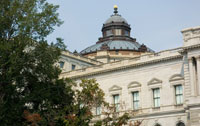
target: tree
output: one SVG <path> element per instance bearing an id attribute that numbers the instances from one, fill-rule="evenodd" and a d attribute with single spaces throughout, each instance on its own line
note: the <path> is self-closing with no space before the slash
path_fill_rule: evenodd
<path id="1" fill-rule="evenodd" d="M 55 26 L 58 26 L 62 24 L 61 20 L 58 18 L 58 14 L 56 11 L 58 7 L 48 3 L 46 0 L 1 0 L 0 3 L 0 75 L 0 125 L 3 126 L 68 126 L 89 126 L 92 122 L 94 116 L 92 113 L 92 108 L 97 105 L 108 105 L 104 100 L 104 92 L 99 88 L 98 83 L 94 80 L 82 80 L 78 85 L 69 79 L 60 79 L 59 76 L 61 71 L 55 64 L 57 63 L 62 50 L 66 48 L 62 39 L 57 39 L 57 43 L 48 45 L 46 38 L 49 34 L 53 32 Z M 123 115 L 116 118 L 110 117 L 110 122 L 114 122 L 117 126 L 127 123 L 128 115 Z M 93 125 L 104 125 L 103 123 L 97 122 L 98 124 Z"/>
<path id="2" fill-rule="evenodd" d="M 68 111 L 64 111 L 65 115 L 67 113 L 66 117 L 61 119 L 65 122 L 65 126 L 87 126 L 91 125 L 96 126 L 121 126 L 125 124 L 128 124 L 128 121 L 131 113 L 126 113 L 126 112 L 120 115 L 119 114 L 119 113 L 115 111 L 115 107 L 106 102 L 104 98 L 104 92 L 99 88 L 99 84 L 97 83 L 95 79 L 91 79 L 87 80 L 83 79 L 79 84 L 70 84 L 76 87 L 73 87 L 75 93 L 74 98 L 74 103 L 72 108 L 70 112 Z M 95 115 L 92 111 L 96 106 L 100 106 L 105 109 L 104 110 L 101 114 L 105 117 L 95 122 L 94 121 Z M 136 126 L 140 126 L 138 125 L 133 125 Z"/>
<path id="3" fill-rule="evenodd" d="M 48 45 L 47 41 L 44 39 L 54 30 L 53 26 L 58 26 L 62 23 L 58 17 L 58 13 L 56 11 L 58 7 L 48 3 L 46 0 L 1 0 L 0 3 L 0 74 L 0 126 L 6 126 L 13 125 L 20 126 L 30 124 L 35 124 L 39 121 L 42 126 L 47 124 L 52 125 L 55 123 L 55 117 L 62 110 L 64 106 L 71 106 L 73 97 L 73 92 L 70 85 L 66 85 L 66 80 L 59 79 L 60 69 L 54 65 L 59 58 L 61 51 L 58 47 L 64 47 L 61 39 L 55 44 Z"/>

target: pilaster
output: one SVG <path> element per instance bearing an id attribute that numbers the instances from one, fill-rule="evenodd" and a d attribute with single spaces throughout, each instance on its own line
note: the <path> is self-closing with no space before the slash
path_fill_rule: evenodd
<path id="1" fill-rule="evenodd" d="M 194 68 L 193 69 L 192 57 L 190 57 L 189 59 L 188 57 L 189 63 L 189 68 L 190 78 L 191 92 L 191 96 L 196 96 L 197 95 L 196 88 L 195 84 L 196 86 L 195 81 Z"/>
<path id="2" fill-rule="evenodd" d="M 184 71 L 184 79 L 185 83 L 184 81 L 185 84 L 184 89 L 185 87 L 184 91 L 184 95 L 186 102 L 188 100 L 191 95 L 191 87 L 190 78 L 189 65 L 187 55 L 184 55 L 183 59 Z"/>
<path id="3" fill-rule="evenodd" d="M 198 56 L 197 58 L 196 56 L 197 66 L 197 83 L 198 95 L 200 95 L 200 56 Z"/>

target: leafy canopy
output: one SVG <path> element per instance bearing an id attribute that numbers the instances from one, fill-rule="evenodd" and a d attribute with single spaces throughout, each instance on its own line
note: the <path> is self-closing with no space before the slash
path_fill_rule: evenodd
<path id="1" fill-rule="evenodd" d="M 3 126 L 61 126 L 89 126 L 90 124 L 99 125 L 111 125 L 120 126 L 127 123 L 129 117 L 126 115 L 116 117 L 118 118 L 113 118 L 112 114 L 107 114 L 109 118 L 106 118 L 102 121 L 98 121 L 96 124 L 91 121 L 94 117 L 91 110 L 96 106 L 104 105 L 109 107 L 107 103 L 104 102 L 104 94 L 95 80 L 84 80 L 78 85 L 68 79 L 60 79 L 59 77 L 61 70 L 55 65 L 59 59 L 62 50 L 66 48 L 62 39 L 58 38 L 57 43 L 49 45 L 46 40 L 46 37 L 53 32 L 55 26 L 59 26 L 63 23 L 58 17 L 57 11 L 58 7 L 49 3 L 45 0 L 0 0 L 0 77 L 0 125 Z"/>
<path id="2" fill-rule="evenodd" d="M 60 39 L 54 44 L 48 45 L 46 38 L 54 29 L 54 26 L 58 26 L 62 23 L 58 17 L 58 13 L 56 11 L 58 7 L 48 3 L 46 0 L 1 0 L 0 3 L 0 70 L 0 126 L 6 126 L 13 125 L 20 126 L 25 125 L 28 123 L 35 123 L 39 120 L 41 125 L 51 124 L 55 124 L 55 116 L 58 116 L 63 107 L 67 106 L 71 106 L 73 98 L 73 92 L 70 85 L 66 85 L 66 80 L 59 79 L 60 69 L 54 65 L 57 61 L 61 53 L 60 49 L 65 47 Z M 37 118 L 35 120 L 30 118 L 31 117 Z"/>

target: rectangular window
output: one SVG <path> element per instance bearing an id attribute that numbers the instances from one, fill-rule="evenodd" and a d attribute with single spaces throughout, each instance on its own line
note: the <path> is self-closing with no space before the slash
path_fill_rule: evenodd
<path id="1" fill-rule="evenodd" d="M 121 29 L 115 29 L 115 35 L 122 35 L 122 33 Z"/>
<path id="2" fill-rule="evenodd" d="M 126 29 L 124 32 L 125 36 L 129 36 L 129 33 Z"/>
<path id="3" fill-rule="evenodd" d="M 176 103 L 177 105 L 182 104 L 183 104 L 183 92 L 182 85 L 178 85 L 176 86 L 175 87 L 175 91 Z"/>
<path id="4" fill-rule="evenodd" d="M 100 115 L 101 113 L 101 106 L 97 106 L 99 107 L 96 107 L 96 115 Z"/>
<path id="5" fill-rule="evenodd" d="M 76 66 L 77 65 L 73 65 L 72 63 L 72 70 L 75 70 Z"/>
<path id="6" fill-rule="evenodd" d="M 114 104 L 115 110 L 115 112 L 119 112 L 119 106 L 120 108 L 119 99 L 119 95 L 117 94 L 118 95 L 113 95 Z"/>
<path id="7" fill-rule="evenodd" d="M 64 63 L 65 62 L 61 61 L 59 63 L 60 68 L 63 68 L 64 67 Z"/>
<path id="8" fill-rule="evenodd" d="M 153 95 L 154 107 L 160 107 L 160 89 L 158 87 L 157 89 L 153 89 Z"/>
<path id="9" fill-rule="evenodd" d="M 134 92 L 132 93 L 133 99 L 133 109 L 135 110 L 139 109 L 139 92 L 137 91 L 138 92 Z"/>
<path id="10" fill-rule="evenodd" d="M 106 36 L 110 36 L 113 35 L 112 32 L 112 30 L 107 30 L 106 32 Z"/>
<path id="11" fill-rule="evenodd" d="M 79 107 L 80 107 L 81 110 L 84 106 L 84 104 L 82 102 Z"/>

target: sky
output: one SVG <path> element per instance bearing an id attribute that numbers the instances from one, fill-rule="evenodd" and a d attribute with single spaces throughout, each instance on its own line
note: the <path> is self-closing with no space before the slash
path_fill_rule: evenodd
<path id="1" fill-rule="evenodd" d="M 122 17 L 126 19 L 131 26 L 131 36 L 137 39 L 137 42 L 144 44 L 150 48 L 157 52 L 168 49 L 176 48 L 183 45 L 183 40 L 181 30 L 187 28 L 191 27 L 200 26 L 200 0 L 46 0 L 50 3 L 60 6 L 58 10 L 59 15 L 60 19 L 65 22 L 59 27 L 56 27 L 54 32 L 47 38 L 50 42 L 55 41 L 57 37 L 63 38 L 68 50 L 72 51 L 73 53 L 75 49 L 79 52 L 87 47 L 92 45 L 97 42 L 99 37 L 102 37 L 101 29 L 104 23 L 113 13 L 113 6 L 117 4 L 119 13 Z"/>

